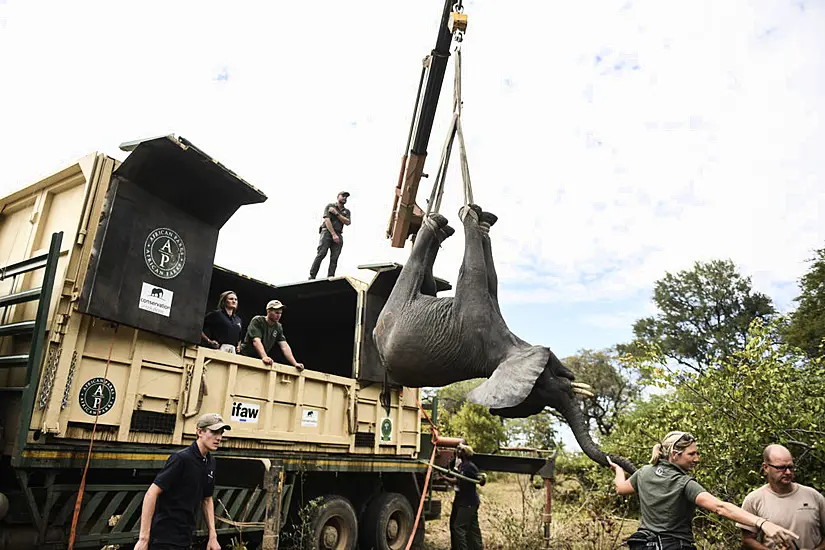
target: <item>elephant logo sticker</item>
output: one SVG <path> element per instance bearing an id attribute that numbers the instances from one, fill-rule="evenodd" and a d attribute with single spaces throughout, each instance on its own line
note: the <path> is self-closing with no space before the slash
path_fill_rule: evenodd
<path id="1" fill-rule="evenodd" d="M 186 260 L 186 249 L 184 241 L 174 230 L 167 228 L 159 228 L 152 231 L 146 239 L 144 246 L 144 258 L 147 266 L 152 273 L 161 279 L 173 279 L 183 270 Z"/>
<path id="2" fill-rule="evenodd" d="M 159 287 L 143 281 L 140 296 L 137 308 L 167 317 L 170 316 L 174 292 L 171 290 Z"/>

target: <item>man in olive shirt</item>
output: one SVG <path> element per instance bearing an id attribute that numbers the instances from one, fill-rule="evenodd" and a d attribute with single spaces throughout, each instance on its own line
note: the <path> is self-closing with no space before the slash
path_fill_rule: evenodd
<path id="1" fill-rule="evenodd" d="M 768 483 L 747 495 L 742 506 L 744 510 L 767 519 L 776 524 L 791 530 L 800 536 L 796 547 L 806 550 L 825 550 L 825 498 L 814 489 L 794 482 L 794 462 L 790 451 L 783 446 L 774 444 L 766 447 L 764 451 L 762 468 L 766 475 Z M 766 550 L 767 548 L 753 527 L 738 524 L 742 531 L 743 548 L 758 550 Z"/>
<path id="2" fill-rule="evenodd" d="M 286 340 L 280 320 L 285 306 L 278 300 L 270 300 L 267 305 L 267 316 L 255 316 L 250 322 L 244 340 L 241 345 L 240 352 L 244 356 L 260 358 L 267 365 L 273 365 L 273 360 L 268 356 L 276 342 L 286 359 L 294 366 L 299 369 L 303 369 L 304 365 L 296 360 L 289 345 Z"/>
<path id="3" fill-rule="evenodd" d="M 322 217 L 322 224 L 319 229 L 320 237 L 317 253 L 310 270 L 310 280 L 315 279 L 320 268 L 321 263 L 329 250 L 330 256 L 328 271 L 328 277 L 334 277 L 338 261 L 343 245 L 342 233 L 344 225 L 351 225 L 351 212 L 345 206 L 350 193 L 342 190 L 337 197 L 337 202 L 328 204 L 325 208 Z"/>

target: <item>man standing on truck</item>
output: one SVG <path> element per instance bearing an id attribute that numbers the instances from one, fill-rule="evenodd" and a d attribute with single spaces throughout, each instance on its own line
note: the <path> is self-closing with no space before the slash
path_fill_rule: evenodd
<path id="1" fill-rule="evenodd" d="M 342 190 L 337 196 L 337 202 L 327 204 L 323 212 L 322 223 L 319 229 L 320 238 L 316 256 L 311 266 L 309 280 L 315 279 L 320 268 L 321 263 L 329 250 L 330 256 L 328 271 L 328 277 L 334 277 L 338 261 L 343 245 L 342 231 L 344 225 L 351 225 L 351 211 L 345 207 L 350 193 Z"/>
<path id="2" fill-rule="evenodd" d="M 213 496 L 215 480 L 215 460 L 211 453 L 219 448 L 224 431 L 232 429 L 219 414 L 209 413 L 201 416 L 197 422 L 197 439 L 190 447 L 172 454 L 144 496 L 141 518 L 139 538 L 134 550 L 184 550 L 190 547 L 196 525 L 196 514 L 199 504 L 203 511 L 209 533 L 207 550 L 221 550 L 216 534 Z"/>
<path id="3" fill-rule="evenodd" d="M 294 366 L 300 370 L 304 369 L 304 365 L 296 360 L 284 334 L 283 328 L 280 322 L 281 316 L 285 307 L 279 300 L 270 300 L 267 305 L 267 316 L 256 316 L 250 321 L 245 338 L 240 348 L 240 353 L 246 356 L 261 359 L 265 365 L 272 365 L 273 361 L 269 355 L 275 343 L 278 344 L 285 358 Z"/>

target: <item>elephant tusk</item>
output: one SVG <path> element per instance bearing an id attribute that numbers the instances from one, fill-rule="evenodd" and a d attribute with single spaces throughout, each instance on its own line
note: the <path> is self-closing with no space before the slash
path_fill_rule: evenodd
<path id="1" fill-rule="evenodd" d="M 595 397 L 595 394 L 582 388 L 578 387 L 574 387 L 572 391 L 573 391 L 573 393 L 587 397 L 591 397 L 589 398 Z"/>
<path id="2" fill-rule="evenodd" d="M 575 388 L 578 388 L 589 391 L 593 389 L 591 386 L 587 384 L 579 382 L 571 382 L 571 386 Z"/>

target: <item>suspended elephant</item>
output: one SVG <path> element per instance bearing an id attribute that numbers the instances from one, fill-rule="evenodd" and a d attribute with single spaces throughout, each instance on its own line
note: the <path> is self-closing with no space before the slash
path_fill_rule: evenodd
<path id="1" fill-rule="evenodd" d="M 502 317 L 497 296 L 497 276 L 493 262 L 489 230 L 498 218 L 474 204 L 459 211 L 465 230 L 465 249 L 454 297 L 436 297 L 432 268 L 441 243 L 455 232 L 444 216 L 435 213 L 427 217 L 417 235 L 410 258 L 404 267 L 379 317 L 373 335 L 382 364 L 397 382 L 409 387 L 440 386 L 467 379 L 488 378 L 468 395 L 469 401 L 488 407 L 494 414 L 505 417 L 526 417 L 540 412 L 547 406 L 554 408 L 566 419 L 583 451 L 598 464 L 607 465 L 606 455 L 590 437 L 587 423 L 576 400 L 575 393 L 590 395 L 586 385 L 574 382 L 574 377 L 548 347 L 529 344 L 512 333 Z M 635 467 L 625 458 L 610 457 L 628 471 L 635 471 Z"/>

